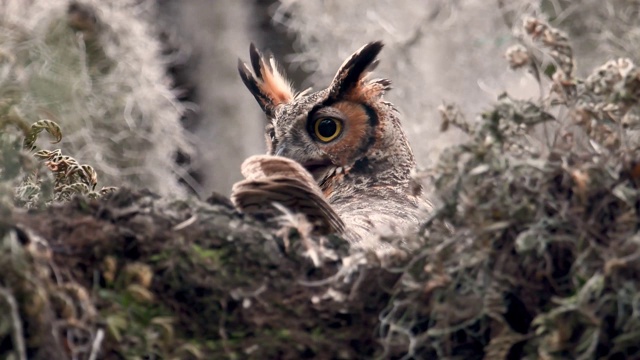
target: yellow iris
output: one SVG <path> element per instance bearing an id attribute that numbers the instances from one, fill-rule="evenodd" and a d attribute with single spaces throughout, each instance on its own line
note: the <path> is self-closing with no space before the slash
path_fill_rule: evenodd
<path id="1" fill-rule="evenodd" d="M 316 136 L 320 141 L 325 142 L 329 142 L 335 139 L 341 133 L 342 129 L 342 122 L 337 119 L 332 118 L 328 117 L 324 117 L 316 120 L 314 126 L 314 131 Z"/>

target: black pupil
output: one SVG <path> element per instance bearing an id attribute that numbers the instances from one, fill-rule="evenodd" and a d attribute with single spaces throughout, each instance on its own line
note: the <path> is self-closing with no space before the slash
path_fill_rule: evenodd
<path id="1" fill-rule="evenodd" d="M 330 119 L 322 119 L 318 125 L 318 132 L 320 136 L 325 137 L 330 137 L 334 135 L 337 130 L 337 127 L 336 122 Z"/>

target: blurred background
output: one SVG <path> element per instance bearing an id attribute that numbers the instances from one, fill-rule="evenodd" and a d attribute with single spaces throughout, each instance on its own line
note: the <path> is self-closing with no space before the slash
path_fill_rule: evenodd
<path id="1" fill-rule="evenodd" d="M 206 198 L 213 190 L 227 196 L 233 183 L 241 178 L 239 168 L 245 157 L 264 152 L 263 128 L 266 121 L 255 101 L 237 76 L 237 58 L 247 61 L 250 42 L 275 54 L 298 89 L 326 87 L 340 64 L 355 50 L 372 39 L 386 42 L 376 76 L 391 78 L 395 88 L 386 97 L 398 107 L 421 168 L 434 163 L 443 148 L 461 140 L 462 135 L 454 130 L 441 135 L 437 107 L 444 103 L 456 103 L 472 120 L 504 91 L 518 98 L 537 98 L 541 90 L 528 73 L 509 71 L 503 53 L 517 41 L 524 16 L 538 16 L 569 33 L 578 61 L 578 73 L 582 76 L 607 60 L 622 56 L 637 60 L 640 43 L 640 30 L 637 26 L 640 0 L 430 0 L 280 0 L 0 0 L 0 105 L 5 104 L 31 122 L 45 117 L 60 123 L 65 137 L 61 145 L 41 144 L 46 149 L 61 147 L 63 151 L 96 168 L 102 185 L 146 187 L 163 195 L 193 193 Z"/>

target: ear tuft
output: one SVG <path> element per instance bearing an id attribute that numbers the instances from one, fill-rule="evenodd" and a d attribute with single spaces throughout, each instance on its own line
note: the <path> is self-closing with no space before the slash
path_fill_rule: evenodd
<path id="1" fill-rule="evenodd" d="M 375 100 L 381 98 L 387 91 L 392 90 L 391 81 L 387 79 L 374 79 L 376 80 L 367 81 L 359 86 L 357 93 L 361 101 L 370 101 Z"/>
<path id="2" fill-rule="evenodd" d="M 261 85 L 259 81 L 255 78 L 245 63 L 238 59 L 238 69 L 240 76 L 242 80 L 245 85 L 254 96 L 257 101 L 263 110 L 267 115 L 271 116 L 270 111 L 271 113 L 272 102 L 265 92 L 261 89 Z"/>
<path id="3" fill-rule="evenodd" d="M 376 68 L 379 62 L 376 58 L 382 49 L 384 44 L 380 41 L 376 41 L 365 45 L 348 58 L 339 69 L 330 86 L 329 97 L 335 99 L 339 98 L 356 96 L 364 90 L 367 85 L 364 81 L 365 77 L 374 69 Z"/>
<path id="4" fill-rule="evenodd" d="M 242 80 L 245 85 L 254 96 L 265 113 L 269 116 L 273 116 L 275 108 L 281 104 L 289 102 L 294 99 L 294 91 L 289 82 L 280 72 L 277 64 L 274 58 L 270 57 L 268 63 L 253 43 L 250 44 L 250 59 L 253 70 L 253 75 L 244 62 L 239 60 L 238 67 L 239 73 Z"/>
<path id="5" fill-rule="evenodd" d="M 250 59 L 253 70 L 256 75 L 257 78 L 261 80 L 263 79 L 263 75 L 261 69 L 263 64 L 262 60 L 262 56 L 260 52 L 257 48 L 254 43 L 250 43 Z"/>

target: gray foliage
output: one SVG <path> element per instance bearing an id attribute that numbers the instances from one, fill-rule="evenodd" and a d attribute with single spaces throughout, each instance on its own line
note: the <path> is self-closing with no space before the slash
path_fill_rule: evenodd
<path id="1" fill-rule="evenodd" d="M 154 12 L 154 2 L 148 1 L 120 0 L 112 1 L 85 0 L 78 4 L 64 0 L 5 0 L 0 3 L 0 48 L 3 55 L 0 64 L 0 97 L 30 122 L 48 119 L 58 122 L 66 136 L 60 145 L 64 153 L 71 153 L 80 163 L 92 163 L 105 183 L 145 187 L 164 195 L 184 192 L 178 181 L 185 173 L 175 164 L 175 154 L 179 151 L 191 153 L 191 145 L 180 123 L 183 108 L 172 92 L 172 86 L 166 74 L 165 60 L 161 55 L 161 46 L 147 20 Z"/>

